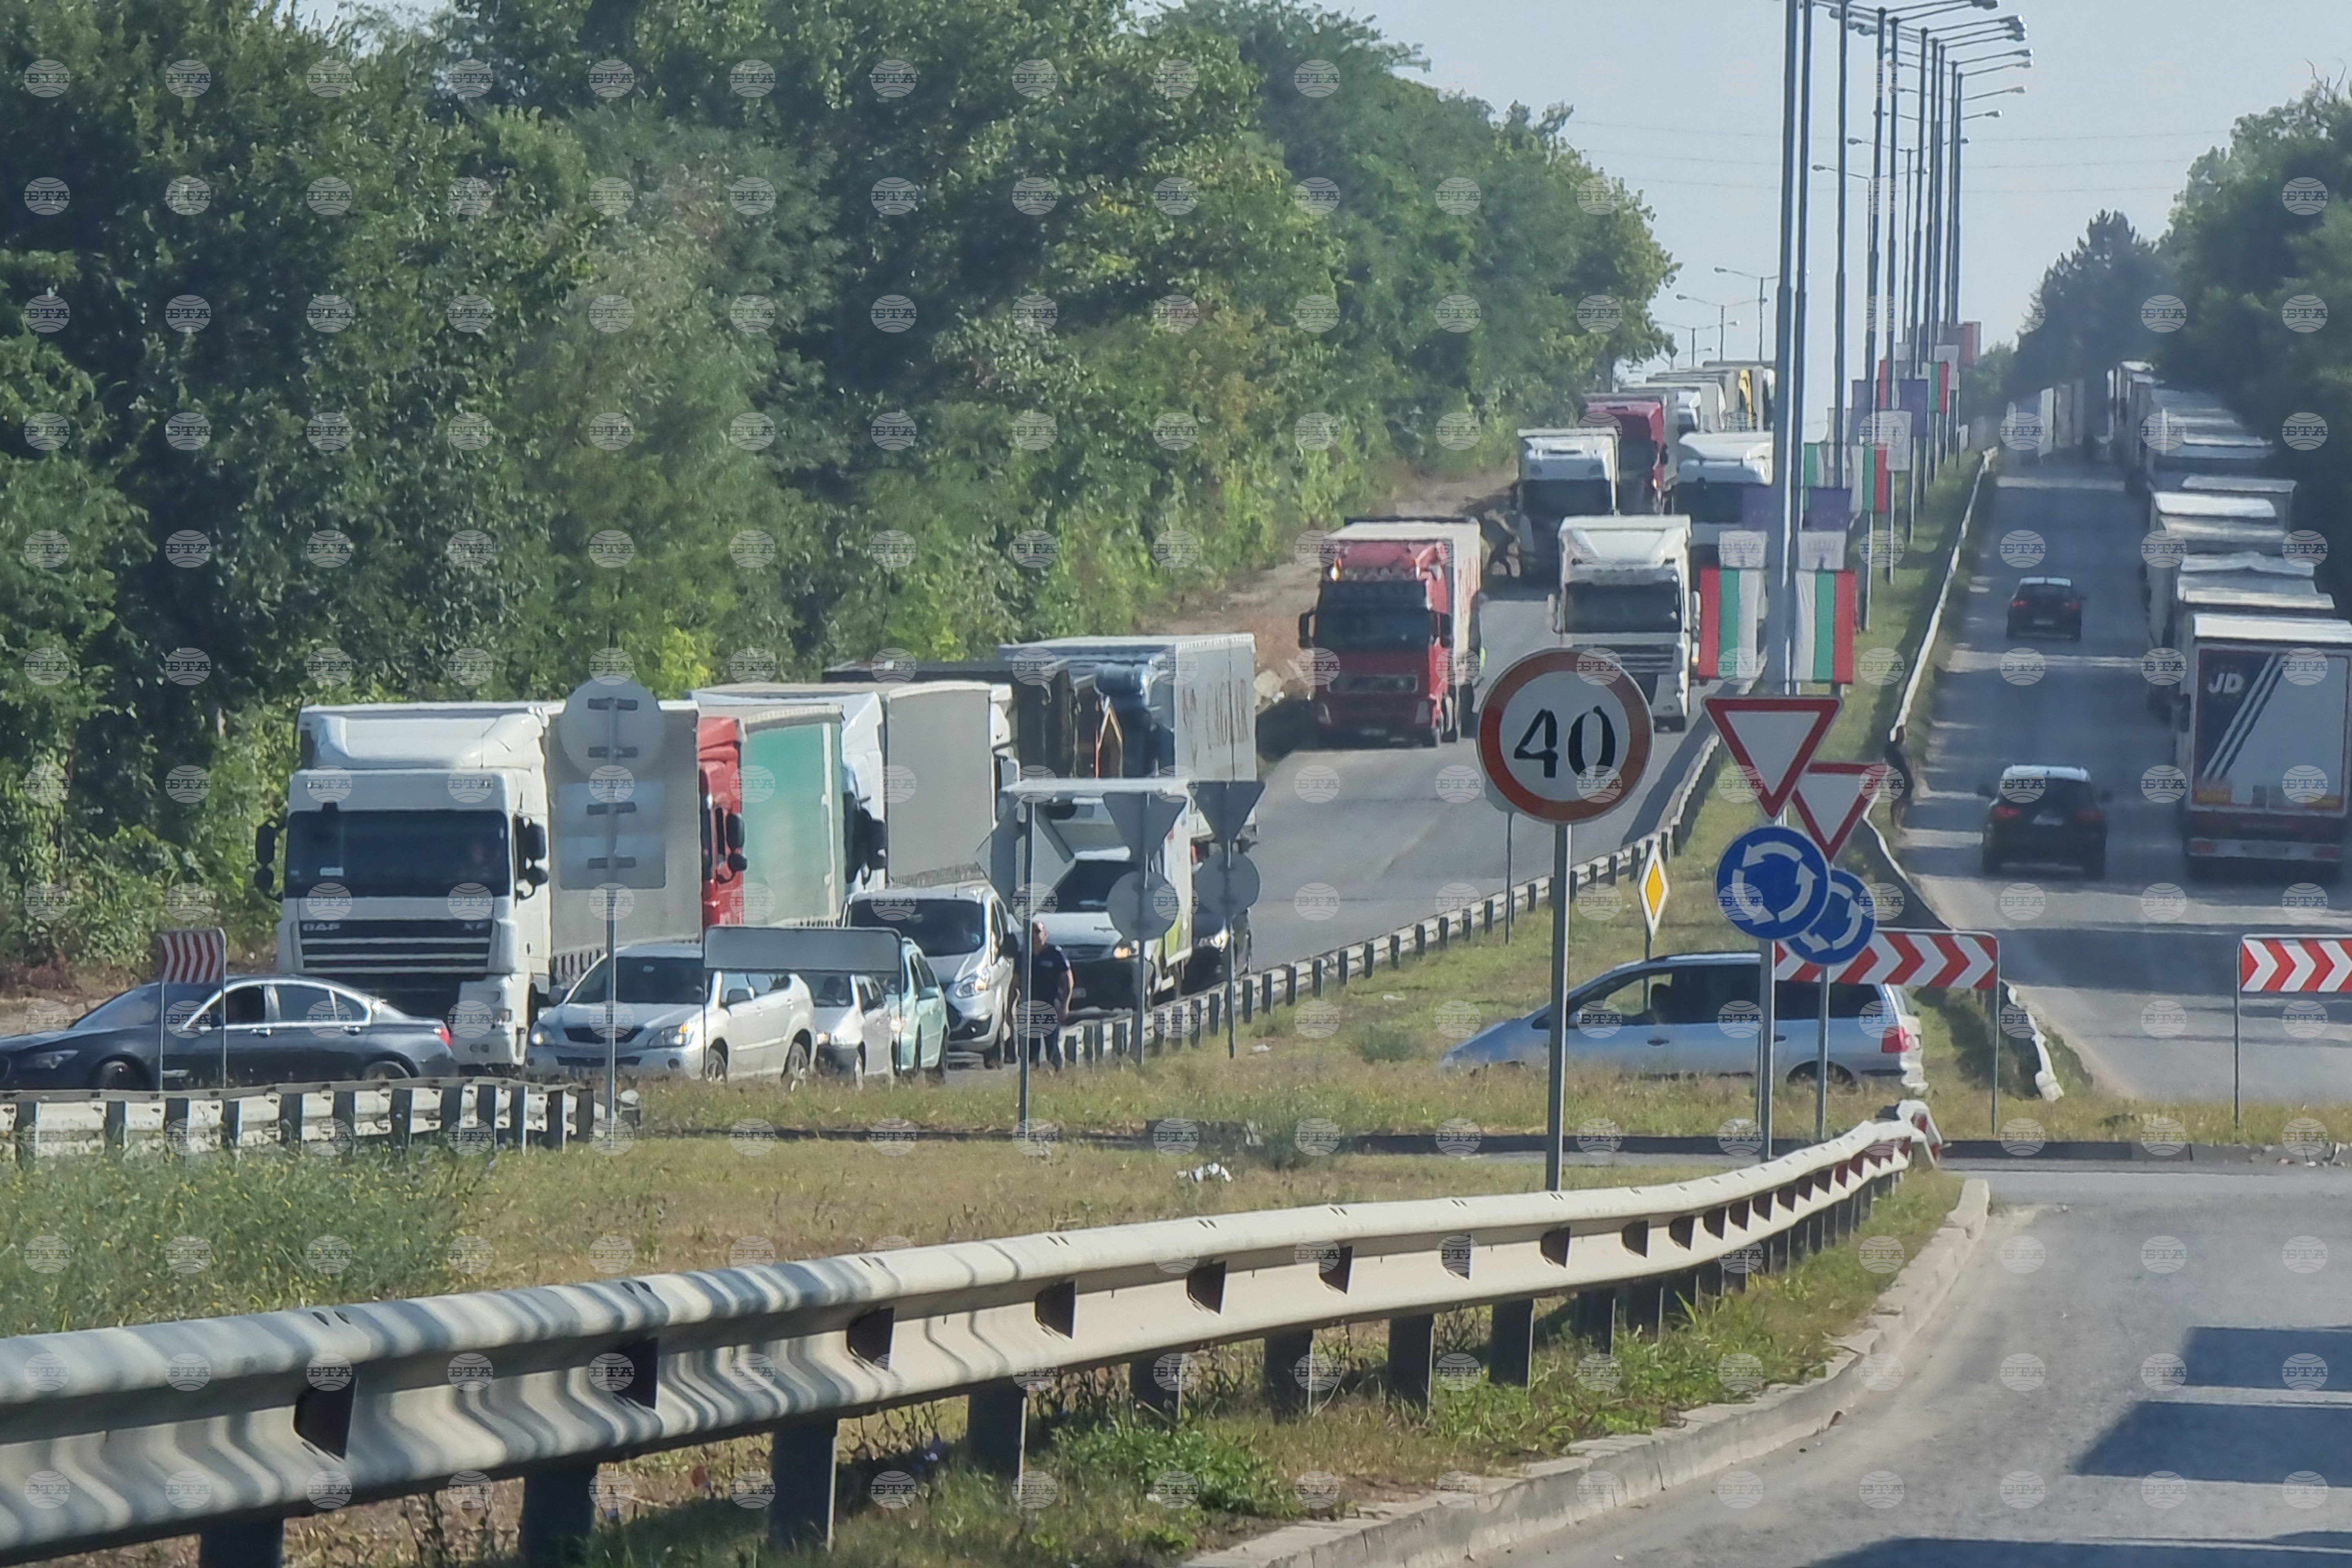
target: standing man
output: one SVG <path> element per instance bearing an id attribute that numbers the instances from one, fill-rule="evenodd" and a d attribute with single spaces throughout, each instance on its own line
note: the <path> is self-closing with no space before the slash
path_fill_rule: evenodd
<path id="1" fill-rule="evenodd" d="M 1042 1058 L 1057 1070 L 1064 1065 L 1060 1033 L 1066 1017 L 1073 989 L 1072 969 L 1064 951 L 1050 942 L 1041 921 L 1031 925 L 1030 995 L 1022 1010 L 1028 1039 L 1024 1046 L 1033 1063 Z"/>

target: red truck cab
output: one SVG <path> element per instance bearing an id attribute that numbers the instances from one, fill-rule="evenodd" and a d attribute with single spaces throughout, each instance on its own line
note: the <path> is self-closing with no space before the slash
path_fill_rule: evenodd
<path id="1" fill-rule="evenodd" d="M 740 767 L 741 725 L 738 719 L 703 716 L 698 721 L 702 905 L 702 925 L 743 923 L 743 883 L 746 868 Z"/>
<path id="2" fill-rule="evenodd" d="M 1673 403 L 1655 395 L 1595 395 L 1585 399 L 1584 418 L 1587 425 L 1614 425 L 1618 431 L 1619 479 L 1618 510 L 1622 515 L 1658 512 L 1668 476 L 1669 441 L 1675 417 Z"/>
<path id="3" fill-rule="evenodd" d="M 1343 736 L 1380 740 L 1410 737 L 1429 747 L 1468 733 L 1477 657 L 1477 587 L 1483 577 L 1484 541 L 1478 523 L 1466 519 L 1354 521 L 1327 540 L 1317 608 L 1300 616 L 1300 645 L 1328 655 L 1318 662 L 1313 710 L 1318 739 L 1327 743 Z"/>

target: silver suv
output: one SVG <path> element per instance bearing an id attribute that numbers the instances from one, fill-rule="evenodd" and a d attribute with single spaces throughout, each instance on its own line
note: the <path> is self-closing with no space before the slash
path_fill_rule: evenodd
<path id="1" fill-rule="evenodd" d="M 910 940 L 929 961 L 944 991 L 949 1011 L 948 1052 L 968 1059 L 977 1058 L 992 1068 L 1004 1059 L 1015 1016 L 1013 1002 L 1018 981 L 1019 936 L 1009 908 L 993 889 L 983 884 L 950 888 L 888 889 L 856 896 L 848 904 L 847 924 L 857 927 L 890 927 Z"/>
<path id="2" fill-rule="evenodd" d="M 1613 968 L 1570 992 L 1567 1055 L 1570 1065 L 1599 1066 L 1651 1076 L 1754 1075 L 1759 1019 L 1757 953 L 1694 952 Z M 1898 1079 L 1906 1089 L 1924 1091 L 1919 1022 L 1900 988 L 1890 984 L 1832 984 L 1828 1058 L 1831 1084 L 1843 1087 L 1865 1079 Z M 1548 1061 L 1550 1012 L 1549 1006 L 1488 1026 L 1444 1054 L 1438 1066 L 1446 1070 L 1514 1065 L 1543 1068 Z M 1775 1072 L 1787 1082 L 1810 1084 L 1815 1072 L 1819 984 L 1811 981 L 1780 981 L 1776 987 Z"/>

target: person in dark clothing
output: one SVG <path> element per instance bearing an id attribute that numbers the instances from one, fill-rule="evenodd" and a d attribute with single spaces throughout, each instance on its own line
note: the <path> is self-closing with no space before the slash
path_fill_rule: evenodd
<path id="1" fill-rule="evenodd" d="M 1032 922 L 1029 961 L 1029 996 L 1023 1009 L 1030 1061 L 1045 1060 L 1056 1069 L 1063 1066 L 1061 1030 L 1066 1019 L 1073 990 L 1073 973 L 1065 951 L 1048 942 L 1043 922 Z"/>
<path id="2" fill-rule="evenodd" d="M 1899 727 L 1889 737 L 1884 752 L 1884 760 L 1893 774 L 1894 795 L 1889 805 L 1890 819 L 1899 826 L 1907 813 L 1915 785 L 1915 780 L 1904 749 L 1905 731 Z"/>

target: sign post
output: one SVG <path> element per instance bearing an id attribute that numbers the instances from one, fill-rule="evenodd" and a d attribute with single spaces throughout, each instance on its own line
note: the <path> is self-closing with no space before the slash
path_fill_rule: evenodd
<path id="1" fill-rule="evenodd" d="M 177 1020 L 171 1020 L 170 988 L 176 984 L 218 989 L 226 986 L 227 969 L 226 934 L 221 928 L 163 929 L 157 931 L 159 983 L 157 991 L 158 1057 L 152 1082 L 159 1091 L 165 1086 L 165 1027 L 184 1031 L 194 1017 L 193 1011 Z M 228 1036 L 224 998 L 221 1021 L 221 1085 L 225 1095 L 229 1083 Z"/>
<path id="2" fill-rule="evenodd" d="M 1762 1159 L 1771 1158 L 1772 1037 L 1775 1032 L 1774 942 L 1809 928 L 1826 898 L 1828 862 L 1805 837 L 1785 828 L 1774 829 L 1786 838 L 1756 842 L 1749 853 L 1761 856 L 1768 842 L 1780 847 L 1770 854 L 1780 861 L 1790 858 L 1792 844 L 1811 854 L 1812 862 L 1776 866 L 1771 859 L 1759 860 L 1752 869 L 1765 880 L 1745 893 L 1748 868 L 1732 868 L 1733 853 L 1755 838 L 1754 832 L 1735 841 L 1717 864 L 1717 900 L 1735 927 L 1759 938 L 1760 1023 L 1756 1100 Z M 1709 697 L 1704 705 L 1727 752 L 1755 790 L 1758 802 L 1768 819 L 1779 818 L 1840 710 L 1836 697 Z M 1787 921 L 1764 918 L 1778 882 L 1783 878 L 1810 879 L 1821 895 L 1798 921 Z"/>
<path id="3" fill-rule="evenodd" d="M 1812 763 L 1798 776 L 1791 798 L 1800 823 L 1833 868 L 1832 904 L 1807 937 L 1790 943 L 1790 949 L 1828 966 L 1860 953 L 1874 932 L 1874 907 L 1864 886 L 1834 866 L 1836 857 L 1877 795 L 1889 771 L 1884 763 Z M 1816 1142 L 1825 1140 L 1830 984 L 1826 967 L 1820 984 L 1816 1062 Z"/>
<path id="4" fill-rule="evenodd" d="M 1645 922 L 1644 947 L 1644 963 L 1651 959 L 1655 938 L 1670 890 L 1664 855 L 1654 850 L 1646 859 L 1637 888 Z"/>
<path id="5" fill-rule="evenodd" d="M 1760 1159 L 1771 1159 L 1771 1114 L 1775 1076 L 1777 943 L 1807 931 L 1821 916 L 1829 898 L 1831 883 L 1827 862 L 1811 840 L 1786 826 L 1769 825 L 1750 829 L 1732 841 L 1717 862 L 1716 879 L 1718 906 L 1735 927 L 1758 940 L 1760 1012 L 1756 1068 L 1756 1118 L 1761 1138 Z"/>
<path id="6" fill-rule="evenodd" d="M 2245 934 L 2239 941 L 2237 982 L 2233 989 L 2232 1097 L 2234 1127 L 2240 1113 L 2240 1058 L 2243 995 L 2247 994 L 2341 994 L 2352 990 L 2352 939 L 2289 934 Z"/>
<path id="7" fill-rule="evenodd" d="M 605 1115 L 608 1138 L 618 1138 L 617 1046 L 621 1026 L 616 933 L 623 889 L 662 887 L 666 875 L 658 830 L 650 839 L 652 857 L 623 852 L 623 817 L 639 811 L 634 797 L 638 781 L 663 750 L 663 721 L 657 701 L 646 689 L 633 680 L 593 678 L 573 689 L 558 719 L 558 737 L 569 759 L 590 780 L 582 814 L 602 821 L 566 824 L 583 836 L 595 826 L 603 827 L 604 854 L 586 860 L 587 868 L 604 874 L 598 889 L 605 908 L 607 988 L 604 1033 L 607 1058 Z"/>
<path id="8" fill-rule="evenodd" d="M 1242 952 L 1240 921 L 1260 895 L 1263 882 L 1253 862 L 1234 846 L 1265 787 L 1262 780 L 1245 780 L 1197 782 L 1192 786 L 1195 803 L 1208 822 L 1220 848 L 1220 862 L 1195 878 L 1196 900 L 1216 910 L 1222 918 L 1226 940 L 1223 981 L 1223 1007 L 1230 1061 L 1237 1053 L 1234 1015 L 1234 985 Z"/>
<path id="9" fill-rule="evenodd" d="M 1503 671 L 1480 705 L 1478 756 L 1489 787 L 1514 811 L 1553 825 L 1551 993 L 1547 1106 L 1546 1191 L 1561 1190 L 1563 1160 L 1569 887 L 1571 825 L 1602 816 L 1630 796 L 1645 773 L 1651 757 L 1653 724 L 1646 698 L 1614 661 L 1556 647 L 1533 654 Z"/>

